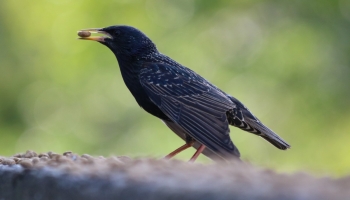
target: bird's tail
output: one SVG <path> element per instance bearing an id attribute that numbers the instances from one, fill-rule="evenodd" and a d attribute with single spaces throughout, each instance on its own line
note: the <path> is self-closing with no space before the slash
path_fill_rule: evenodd
<path id="1" fill-rule="evenodd" d="M 239 101 L 230 95 L 229 98 L 235 103 L 236 107 L 231 110 L 227 112 L 227 117 L 230 124 L 248 132 L 255 134 L 262 137 L 276 147 L 282 150 L 286 150 L 286 149 L 290 148 L 290 145 L 279 136 L 270 129 L 267 127 L 256 117 Z"/>
<path id="2" fill-rule="evenodd" d="M 290 145 L 281 138 L 277 136 L 279 135 L 275 134 L 278 138 L 279 139 L 271 138 L 265 135 L 262 135 L 260 136 L 269 142 L 276 147 L 282 150 L 286 150 L 286 149 L 290 148 Z"/>
<path id="3" fill-rule="evenodd" d="M 279 136 L 270 129 L 264 125 L 259 121 L 252 120 L 248 119 L 247 122 L 248 126 L 252 127 L 252 128 L 256 130 L 252 131 L 248 131 L 260 136 L 269 142 L 276 147 L 282 150 L 286 150 L 286 149 L 290 148 L 290 145 Z"/>

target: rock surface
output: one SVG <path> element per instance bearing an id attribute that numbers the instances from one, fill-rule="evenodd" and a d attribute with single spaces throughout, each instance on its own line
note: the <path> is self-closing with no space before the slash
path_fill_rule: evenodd
<path id="1" fill-rule="evenodd" d="M 333 179 L 328 177 L 316 178 L 305 173 L 287 174 L 280 174 L 273 171 L 260 168 L 241 162 L 230 163 L 194 164 L 176 160 L 159 160 L 147 158 L 143 159 L 133 159 L 123 156 L 119 156 L 106 158 L 101 156 L 96 157 L 85 154 L 80 156 L 71 152 L 60 154 L 50 152 L 38 154 L 32 151 L 27 151 L 26 153 L 18 154 L 8 158 L 0 157 L 0 199 L 8 200 L 17 199 L 40 200 L 49 199 L 53 200 L 64 199 L 84 200 L 101 199 L 107 200 L 112 199 L 133 199 L 154 200 L 161 199 L 206 200 L 213 199 L 217 200 L 232 199 L 238 200 L 243 199 L 275 200 L 280 199 L 288 200 L 319 199 L 350 199 L 350 177 L 339 179 Z"/>

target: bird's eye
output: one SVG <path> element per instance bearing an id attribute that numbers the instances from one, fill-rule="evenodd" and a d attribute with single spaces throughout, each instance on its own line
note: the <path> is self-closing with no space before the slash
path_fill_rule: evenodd
<path id="1" fill-rule="evenodd" d="M 116 34 L 117 36 L 121 34 L 120 30 L 116 30 L 115 32 L 115 36 Z"/>

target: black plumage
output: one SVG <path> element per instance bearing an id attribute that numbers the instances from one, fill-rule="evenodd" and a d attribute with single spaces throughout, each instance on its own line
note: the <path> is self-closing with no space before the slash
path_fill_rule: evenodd
<path id="1" fill-rule="evenodd" d="M 128 26 L 111 26 L 106 28 L 96 29 L 87 29 L 82 31 L 96 32 L 104 34 L 104 36 L 94 37 L 84 37 L 79 39 L 92 40 L 97 41 L 108 47 L 115 55 L 118 61 L 123 79 L 126 85 L 140 106 L 149 113 L 159 118 L 172 130 L 180 137 L 187 142 L 188 146 L 192 146 L 197 149 L 203 146 L 198 154 L 202 152 L 207 156 L 215 160 L 224 160 L 240 157 L 240 153 L 236 147 L 232 142 L 229 135 L 229 124 L 262 137 L 278 148 L 283 150 L 291 147 L 286 142 L 271 130 L 264 125 L 239 101 L 221 90 L 190 69 L 185 67 L 168 57 L 160 53 L 153 42 L 144 34 L 135 28 Z"/>

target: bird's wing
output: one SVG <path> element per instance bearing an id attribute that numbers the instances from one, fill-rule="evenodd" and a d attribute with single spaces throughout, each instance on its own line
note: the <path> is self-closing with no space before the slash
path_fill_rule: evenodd
<path id="1" fill-rule="evenodd" d="M 196 140 L 212 150 L 225 157 L 229 155 L 234 155 L 239 157 L 239 152 L 232 142 L 229 136 L 229 129 L 226 112 L 234 107 L 234 104 L 220 91 L 213 87 L 204 79 L 189 69 L 182 67 L 175 67 L 161 63 L 149 63 L 144 65 L 140 72 L 139 78 L 142 86 L 148 95 L 152 102 L 156 104 L 169 118 L 180 126 L 192 137 Z"/>

